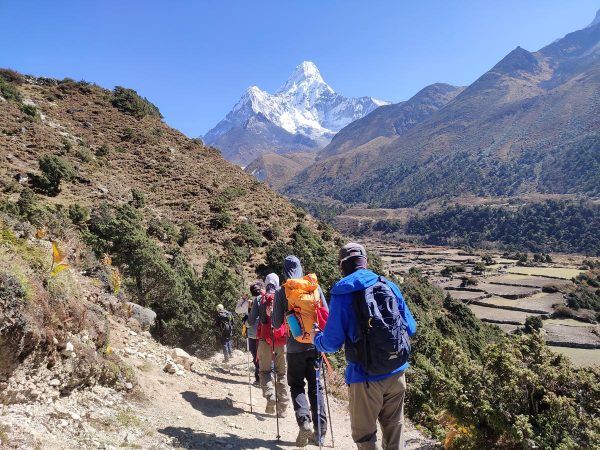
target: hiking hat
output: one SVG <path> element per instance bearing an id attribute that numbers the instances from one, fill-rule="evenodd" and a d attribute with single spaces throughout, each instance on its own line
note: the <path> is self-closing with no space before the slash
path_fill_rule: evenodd
<path id="1" fill-rule="evenodd" d="M 339 262 L 340 264 L 349 259 L 355 257 L 362 257 L 367 258 L 367 253 L 363 245 L 356 243 L 352 242 L 345 245 L 340 249 L 339 254 Z"/>
<path id="2" fill-rule="evenodd" d="M 216 308 L 218 312 L 219 311 L 220 312 L 224 310 L 224 306 L 222 304 L 218 304 Z"/>
<path id="3" fill-rule="evenodd" d="M 279 282 L 279 278 L 277 274 L 273 273 L 269 273 L 266 277 L 264 282 L 267 287 L 270 285 L 275 286 L 273 287 L 277 289 L 280 285 Z"/>

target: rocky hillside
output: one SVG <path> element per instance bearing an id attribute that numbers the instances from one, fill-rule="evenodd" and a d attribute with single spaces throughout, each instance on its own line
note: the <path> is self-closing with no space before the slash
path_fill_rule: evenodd
<path id="1" fill-rule="evenodd" d="M 367 121 L 355 123 L 351 129 L 365 123 L 365 129 L 354 129 L 352 134 L 367 136 L 368 141 L 346 146 L 343 152 L 334 152 L 297 176 L 286 191 L 293 196 L 311 196 L 315 198 L 325 195 L 348 203 L 365 202 L 373 206 L 392 207 L 414 206 L 430 199 L 459 197 L 463 195 L 488 196 L 512 196 L 532 193 L 600 195 L 600 186 L 598 152 L 600 72 L 599 54 L 600 24 L 594 24 L 589 27 L 569 34 L 536 52 L 531 52 L 519 47 L 512 51 L 490 70 L 424 121 L 399 135 L 387 136 L 384 131 L 372 135 Z"/>
<path id="2" fill-rule="evenodd" d="M 124 297 L 156 312 L 158 317 L 155 336 L 165 342 L 184 347 L 213 345 L 212 328 L 215 305 L 222 303 L 232 310 L 241 291 L 248 282 L 271 271 L 279 271 L 285 255 L 292 251 L 305 261 L 306 269 L 319 272 L 326 291 L 338 273 L 329 267 L 338 237 L 329 227 L 321 224 L 236 166 L 225 161 L 216 149 L 187 138 L 162 122 L 158 108 L 131 90 L 123 88 L 108 91 L 89 83 L 28 77 L 6 70 L 0 72 L 0 146 L 4 151 L 0 160 L 0 209 L 14 220 L 29 224 L 49 239 L 63 241 L 77 238 L 86 247 L 89 257 L 82 270 L 92 274 L 101 269 L 105 260 L 113 267 Z"/>
<path id="3" fill-rule="evenodd" d="M 270 152 L 281 154 L 293 151 L 317 150 L 326 145 L 335 133 L 352 121 L 359 119 L 378 107 L 388 103 L 371 97 L 349 98 L 335 92 L 324 80 L 315 64 L 307 60 L 300 64 L 277 92 L 273 94 L 268 93 L 255 86 L 249 87 L 242 97 L 225 118 L 204 136 L 206 142 L 219 148 L 226 159 L 245 166 L 263 153 Z"/>
<path id="4" fill-rule="evenodd" d="M 297 222 L 289 219 L 296 216 L 296 208 L 236 166 L 225 161 L 216 149 L 186 137 L 163 122 L 157 114 L 144 114 L 120 104 L 115 94 L 90 83 L 27 77 L 5 71 L 2 85 L 15 90 L 19 96 L 18 102 L 3 94 L 0 104 L 0 169 L 1 199 L 16 200 L 24 186 L 33 187 L 33 179 L 41 174 L 39 162 L 44 155 L 58 156 L 76 170 L 76 174 L 61 183 L 60 192 L 53 196 L 43 196 L 45 202 L 66 207 L 76 203 L 91 210 L 104 202 L 111 204 L 123 204 L 132 200 L 132 190 L 138 190 L 148 206 L 146 221 L 153 220 L 164 228 L 164 233 L 177 235 L 184 223 L 192 224 L 190 236 L 182 250 L 198 270 L 211 252 L 221 256 L 228 241 L 240 239 L 239 227 L 251 224 L 261 237 L 272 236 L 274 230 L 288 238 Z M 265 238 L 263 243 L 249 255 L 248 265 L 257 266 L 262 261 L 269 241 Z M 308 217 L 305 222 L 314 227 L 314 223 Z"/>

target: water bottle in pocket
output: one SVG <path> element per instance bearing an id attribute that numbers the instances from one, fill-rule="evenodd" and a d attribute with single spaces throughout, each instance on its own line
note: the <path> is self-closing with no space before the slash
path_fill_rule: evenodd
<path id="1" fill-rule="evenodd" d="M 294 311 L 292 310 L 286 313 L 286 320 L 288 324 L 291 333 L 294 338 L 302 337 L 303 331 L 299 321 Z"/>

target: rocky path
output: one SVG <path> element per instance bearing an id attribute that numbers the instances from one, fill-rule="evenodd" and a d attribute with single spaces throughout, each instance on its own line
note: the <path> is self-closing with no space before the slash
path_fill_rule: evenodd
<path id="1" fill-rule="evenodd" d="M 185 361 L 173 357 L 173 350 L 158 344 L 146 335 L 133 333 L 122 325 L 113 322 L 111 333 L 114 351 L 122 356 L 132 368 L 139 383 L 130 392 L 122 393 L 97 386 L 62 398 L 58 396 L 36 403 L 25 403 L 4 407 L 0 412 L 0 442 L 3 448 L 77 449 L 114 449 L 122 447 L 150 449 L 180 448 L 185 449 L 295 449 L 296 424 L 292 413 L 280 420 L 280 441 L 276 439 L 276 417 L 264 413 L 266 403 L 257 388 L 252 388 L 253 406 L 251 413 L 245 353 L 238 351 L 229 367 L 224 366 L 221 355 L 216 355 L 208 361 L 192 357 Z M 346 402 L 330 397 L 336 449 L 355 449 L 351 436 Z M 433 448 L 433 443 L 422 436 L 411 424 L 407 424 L 407 449 Z M 325 448 L 331 448 L 331 439 L 328 435 Z M 175 373 L 164 371 L 167 366 Z"/>

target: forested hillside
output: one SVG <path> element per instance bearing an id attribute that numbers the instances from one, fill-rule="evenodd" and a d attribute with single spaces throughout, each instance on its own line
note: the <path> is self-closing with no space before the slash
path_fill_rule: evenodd
<path id="1" fill-rule="evenodd" d="M 527 250 L 533 252 L 555 252 L 578 253 L 600 256 L 600 242 L 596 231 L 600 226 L 600 205 L 588 201 L 572 202 L 548 201 L 540 203 L 533 203 L 515 207 L 452 207 L 438 212 L 415 217 L 409 220 L 404 231 L 410 235 L 418 235 L 425 243 L 437 245 L 453 245 L 478 247 L 497 246 L 512 250 Z M 385 224 L 381 224 L 381 228 L 385 228 Z"/>

